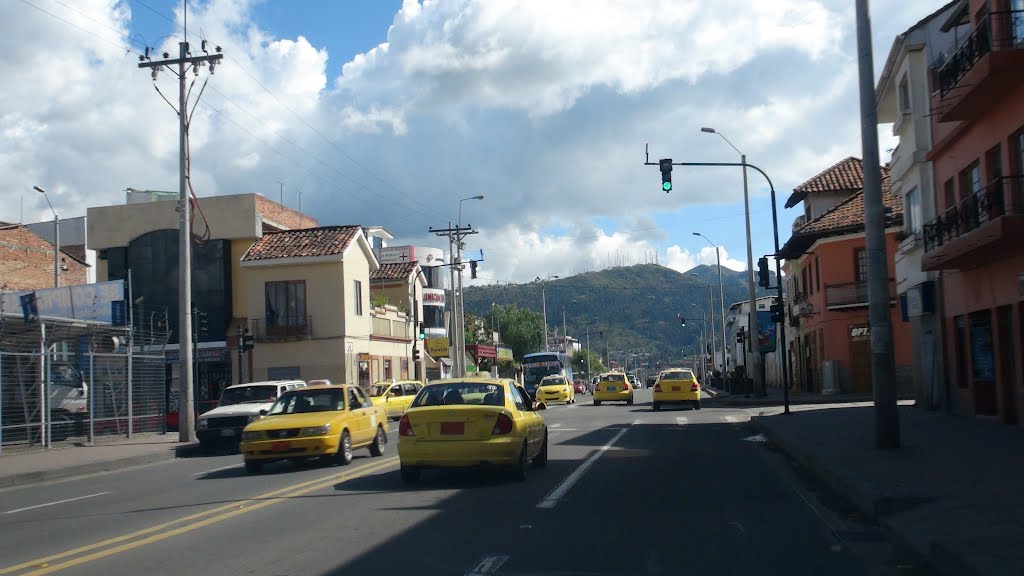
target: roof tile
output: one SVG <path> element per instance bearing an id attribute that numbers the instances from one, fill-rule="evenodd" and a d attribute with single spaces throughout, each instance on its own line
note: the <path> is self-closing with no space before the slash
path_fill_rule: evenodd
<path id="1" fill-rule="evenodd" d="M 361 230 L 361 226 L 328 226 L 322 227 L 266 233 L 249 248 L 241 261 L 256 261 L 285 258 L 314 257 L 342 254 Z"/>
<path id="2" fill-rule="evenodd" d="M 816 219 L 806 224 L 794 233 L 794 235 L 807 234 L 818 234 L 860 227 L 864 227 L 864 194 L 861 190 L 852 196 L 829 210 Z M 886 214 L 886 223 L 891 224 L 902 220 L 903 208 L 902 196 L 891 193 L 890 184 L 890 177 L 888 168 L 882 167 L 882 184 L 883 204 L 892 210 Z"/>
<path id="3" fill-rule="evenodd" d="M 370 280 L 403 280 L 408 279 L 410 275 L 414 273 L 418 266 L 418 262 L 402 262 L 400 263 L 391 263 L 383 264 L 376 270 L 370 273 Z"/>

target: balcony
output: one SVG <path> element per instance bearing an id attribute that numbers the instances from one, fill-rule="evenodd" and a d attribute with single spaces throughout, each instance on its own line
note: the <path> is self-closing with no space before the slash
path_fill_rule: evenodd
<path id="1" fill-rule="evenodd" d="M 995 11 L 979 20 L 975 29 L 955 50 L 937 71 L 936 78 L 938 93 L 933 97 L 932 110 L 940 115 L 940 122 L 972 120 L 988 110 L 1008 92 L 1024 80 L 1020 70 L 1024 68 L 1024 11 Z"/>
<path id="2" fill-rule="evenodd" d="M 867 281 L 826 285 L 825 302 L 828 310 L 845 310 L 869 306 L 869 290 Z M 897 297 L 895 279 L 889 279 L 888 283 L 890 299 L 890 305 L 895 303 Z"/>
<path id="3" fill-rule="evenodd" d="M 923 230 L 925 252 L 921 268 L 926 271 L 960 268 L 967 264 L 978 265 L 995 258 L 998 248 L 1016 248 L 1017 243 L 1024 239 L 1024 176 L 1019 175 L 996 179 L 983 189 L 950 208 L 943 214 L 924 225 Z"/>
<path id="4" fill-rule="evenodd" d="M 260 342 L 277 342 L 298 340 L 311 338 L 313 333 L 311 316 L 289 316 L 283 317 L 250 320 L 250 325 L 255 341 Z"/>

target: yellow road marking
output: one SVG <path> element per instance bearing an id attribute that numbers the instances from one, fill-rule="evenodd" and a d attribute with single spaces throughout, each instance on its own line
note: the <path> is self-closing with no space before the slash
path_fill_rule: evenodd
<path id="1" fill-rule="evenodd" d="M 389 467 L 398 462 L 398 457 L 393 457 L 375 464 L 367 465 L 357 469 L 275 490 L 261 495 L 188 516 L 135 532 L 6 568 L 0 570 L 0 575 L 13 573 L 29 568 L 43 568 L 26 574 L 25 576 L 47 574 L 118 553 L 203 527 L 229 518 L 261 508 L 335 484 L 339 481 L 357 478 Z M 204 517 L 211 516 L 205 520 L 174 529 L 58 564 L 48 565 L 52 561 L 72 556 L 135 538 L 165 529 L 173 525 Z"/>

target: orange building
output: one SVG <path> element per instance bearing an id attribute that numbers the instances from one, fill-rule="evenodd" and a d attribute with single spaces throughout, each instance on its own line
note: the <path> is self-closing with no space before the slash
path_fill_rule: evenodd
<path id="1" fill-rule="evenodd" d="M 779 257 L 785 259 L 784 270 L 788 302 L 786 335 L 790 375 L 795 389 L 814 393 L 869 393 L 872 389 L 867 273 L 864 223 L 863 165 L 860 159 L 851 157 L 839 162 L 796 188 L 786 203 L 788 209 L 803 201 L 805 213 L 793 224 L 793 234 L 780 251 Z M 906 394 L 913 388 L 909 326 L 901 321 L 894 280 L 890 280 L 896 390 Z M 886 219 L 886 240 L 889 271 L 894 271 L 893 254 L 902 229 L 903 211 L 902 198 L 889 192 L 889 167 L 883 167 L 883 199 L 888 211 Z"/>
<path id="2" fill-rule="evenodd" d="M 964 0 L 945 23 L 944 30 L 954 31 L 961 40 L 936 64 L 932 79 L 931 116 L 935 143 L 927 158 L 933 162 L 938 216 L 924 225 L 923 270 L 939 272 L 949 401 L 954 411 L 964 414 L 996 417 L 1009 424 L 1019 424 L 1024 410 L 1024 314 L 1024 201 L 1024 0 Z"/>

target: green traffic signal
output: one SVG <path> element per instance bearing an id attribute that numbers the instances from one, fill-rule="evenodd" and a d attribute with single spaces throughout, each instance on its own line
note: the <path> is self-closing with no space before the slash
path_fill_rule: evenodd
<path id="1" fill-rule="evenodd" d="M 666 193 L 667 192 L 671 191 L 672 187 L 672 183 L 667 181 L 663 183 L 663 189 Z"/>

